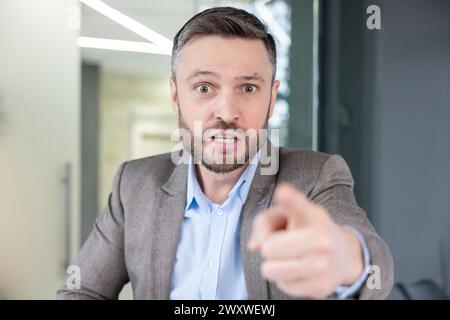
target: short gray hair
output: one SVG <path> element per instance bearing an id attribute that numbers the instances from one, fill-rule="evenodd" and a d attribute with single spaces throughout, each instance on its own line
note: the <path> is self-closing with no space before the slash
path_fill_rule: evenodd
<path id="1" fill-rule="evenodd" d="M 231 7 L 215 7 L 203 11 L 195 15 L 183 25 L 174 37 L 172 50 L 171 67 L 172 76 L 175 80 L 176 67 L 179 54 L 182 48 L 194 37 L 216 35 L 228 38 L 258 39 L 262 40 L 266 48 L 272 67 L 272 83 L 276 73 L 276 46 L 273 36 L 267 30 L 267 26 L 262 23 L 257 17 L 247 11 Z"/>

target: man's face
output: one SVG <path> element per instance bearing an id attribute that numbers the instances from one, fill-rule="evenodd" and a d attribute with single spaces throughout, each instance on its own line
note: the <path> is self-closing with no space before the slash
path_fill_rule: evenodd
<path id="1" fill-rule="evenodd" d="M 271 117 L 279 85 L 279 81 L 272 82 L 272 67 L 266 48 L 261 40 L 234 38 L 225 38 L 217 36 L 202 36 L 191 40 L 184 46 L 179 55 L 176 70 L 175 80 L 171 78 L 172 105 L 179 118 L 179 126 L 190 133 L 191 141 L 182 140 L 186 148 L 191 151 L 197 161 L 199 155 L 202 156 L 201 163 L 208 169 L 217 173 L 224 173 L 232 171 L 242 166 L 249 161 L 257 150 L 248 146 L 256 146 L 256 141 L 259 130 L 267 127 L 267 121 Z M 193 129 L 201 127 L 201 131 Z M 245 133 L 257 133 L 251 135 Z"/>

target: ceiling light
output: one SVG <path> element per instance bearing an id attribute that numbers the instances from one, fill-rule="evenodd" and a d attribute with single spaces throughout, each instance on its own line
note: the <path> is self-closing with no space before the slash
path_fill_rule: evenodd
<path id="1" fill-rule="evenodd" d="M 142 24 L 119 11 L 109 6 L 103 2 L 99 0 L 79 0 L 84 4 L 126 28 L 147 40 L 158 46 L 163 50 L 167 50 L 171 51 L 172 45 L 172 41 Z"/>
<path id="2" fill-rule="evenodd" d="M 162 48 L 152 43 L 144 42 L 129 41 L 110 39 L 90 37 L 79 37 L 77 42 L 79 47 L 100 49 L 122 51 L 142 53 L 146 53 L 166 55 L 171 55 L 171 50 L 166 48 Z"/>

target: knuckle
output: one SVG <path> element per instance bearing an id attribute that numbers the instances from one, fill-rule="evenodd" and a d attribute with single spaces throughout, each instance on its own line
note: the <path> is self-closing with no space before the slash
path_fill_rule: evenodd
<path id="1" fill-rule="evenodd" d="M 326 235 L 327 236 L 323 236 L 319 244 L 319 248 L 321 252 L 326 254 L 331 253 L 334 251 L 335 247 L 335 245 L 330 236 Z"/>
<path id="2" fill-rule="evenodd" d="M 269 258 L 271 256 L 272 252 L 272 247 L 271 242 L 266 240 L 261 246 L 260 253 L 261 254 L 263 258 Z"/>

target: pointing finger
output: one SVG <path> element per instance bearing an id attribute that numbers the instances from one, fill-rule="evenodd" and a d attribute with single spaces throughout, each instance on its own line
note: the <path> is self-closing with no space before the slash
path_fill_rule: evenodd
<path id="1" fill-rule="evenodd" d="M 276 207 L 274 207 L 269 209 L 258 214 L 254 220 L 252 228 L 251 235 L 249 240 L 248 245 L 249 250 L 258 250 L 263 242 L 274 232 L 277 230 L 281 230 L 286 228 L 287 222 L 286 213 L 283 212 L 283 209 Z"/>

